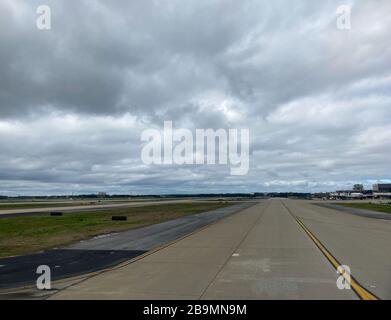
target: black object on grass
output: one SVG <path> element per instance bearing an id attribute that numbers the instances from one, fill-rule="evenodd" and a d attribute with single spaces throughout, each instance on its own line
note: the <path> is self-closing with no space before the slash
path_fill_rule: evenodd
<path id="1" fill-rule="evenodd" d="M 112 221 L 127 221 L 127 216 L 112 216 Z"/>
<path id="2" fill-rule="evenodd" d="M 61 216 L 64 214 L 61 212 L 50 212 L 50 215 L 53 216 Z"/>

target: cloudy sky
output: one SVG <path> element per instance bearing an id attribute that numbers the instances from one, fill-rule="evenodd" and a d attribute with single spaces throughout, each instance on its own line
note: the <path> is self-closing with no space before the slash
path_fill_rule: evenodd
<path id="1" fill-rule="evenodd" d="M 349 188 L 352 183 L 363 183 L 369 187 L 372 183 L 391 180 L 391 4 L 390 0 L 332 0 L 324 1 L 302 0 L 244 1 L 230 0 L 149 0 L 116 1 L 100 0 L 0 0 L 0 195 L 79 193 L 105 191 L 112 193 L 179 193 L 200 192 L 317 191 Z M 144 165 L 140 158 L 142 146 L 140 135 L 145 128 L 162 128 L 163 120 L 172 120 L 175 128 L 225 128 L 249 128 L 251 139 L 250 171 L 246 176 L 231 176 L 229 167 L 222 165 Z M 51 30 L 37 30 L 37 6 L 47 4 L 51 9 Z M 337 6 L 351 5 L 351 30 L 337 29 Z"/>

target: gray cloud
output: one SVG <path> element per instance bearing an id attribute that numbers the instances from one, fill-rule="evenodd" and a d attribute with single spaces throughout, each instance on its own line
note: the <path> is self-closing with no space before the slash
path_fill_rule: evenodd
<path id="1" fill-rule="evenodd" d="M 391 99 L 391 46 L 389 41 L 391 22 L 388 16 L 391 6 L 389 1 L 352 1 L 352 30 L 342 31 L 337 29 L 335 11 L 340 2 L 332 0 L 319 3 L 307 1 L 164 1 L 75 1 L 45 1 L 52 9 L 52 31 L 40 31 L 35 27 L 36 9 L 41 1 L 3 0 L 0 5 L 0 194 L 16 194 L 108 191 L 113 192 L 167 193 L 171 192 L 293 190 L 328 190 L 358 182 L 368 185 L 377 181 L 390 179 L 391 115 L 389 111 Z M 174 127 L 197 128 L 250 128 L 252 138 L 251 171 L 247 177 L 230 177 L 229 168 L 222 166 L 144 166 L 140 159 L 140 135 L 143 129 L 162 126 L 164 120 L 174 120 Z"/>

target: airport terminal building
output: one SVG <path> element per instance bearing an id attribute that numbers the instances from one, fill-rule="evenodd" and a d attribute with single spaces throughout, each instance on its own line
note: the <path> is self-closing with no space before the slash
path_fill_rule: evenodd
<path id="1" fill-rule="evenodd" d="M 372 198 L 374 199 L 378 198 L 389 199 L 391 198 L 391 184 L 377 184 L 373 185 L 373 190 L 364 190 L 363 186 L 358 184 L 353 186 L 353 190 L 342 190 L 330 193 L 330 199 L 368 199 Z"/>
<path id="2" fill-rule="evenodd" d="M 377 184 L 373 185 L 373 190 L 374 192 L 385 193 L 390 193 L 391 191 L 391 184 Z"/>

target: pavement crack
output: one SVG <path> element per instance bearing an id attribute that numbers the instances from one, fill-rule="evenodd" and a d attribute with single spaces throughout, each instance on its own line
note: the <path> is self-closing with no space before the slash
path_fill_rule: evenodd
<path id="1" fill-rule="evenodd" d="M 271 202 L 268 202 L 268 205 L 264 207 L 263 208 L 259 216 L 255 221 L 253 224 L 246 233 L 242 240 L 239 243 L 234 249 L 223 264 L 222 265 L 216 273 L 215 275 L 209 283 L 208 285 L 203 291 L 200 296 L 198 300 L 201 300 L 211 286 L 217 278 L 229 261 L 232 257 L 232 253 L 233 255 L 240 247 L 247 238 L 248 236 L 251 232 L 256 226 L 260 220 L 264 215 L 265 211 L 270 207 Z"/>

